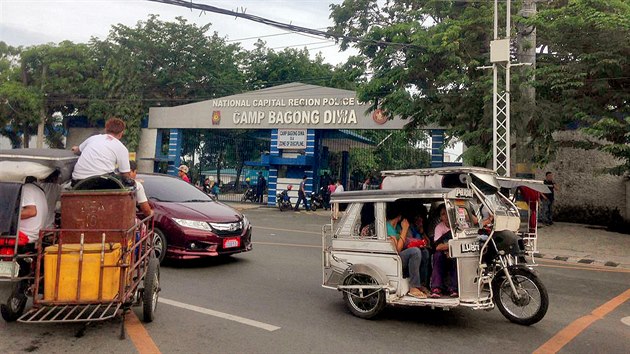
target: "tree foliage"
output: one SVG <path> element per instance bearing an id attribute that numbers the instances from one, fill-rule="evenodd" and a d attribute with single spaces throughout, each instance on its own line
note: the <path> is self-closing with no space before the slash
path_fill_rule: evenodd
<path id="1" fill-rule="evenodd" d="M 480 2 L 391 0 L 384 3 L 376 0 L 347 0 L 339 5 L 331 5 L 332 32 L 367 39 L 354 45 L 365 59 L 368 70 L 363 83 L 358 88 L 360 97 L 387 111 L 391 115 L 397 115 L 410 120 L 415 128 L 431 123 L 449 127 L 449 135 L 460 138 L 467 147 L 463 160 L 474 165 L 486 165 L 491 158 L 492 126 L 492 77 L 476 67 L 489 64 L 489 42 L 492 38 L 492 2 Z M 519 18 L 514 8 L 514 22 L 533 25 L 537 27 L 538 64 L 535 70 L 512 69 L 512 118 L 513 135 L 525 135 L 536 153 L 532 160 L 546 162 L 553 153 L 552 133 L 578 120 L 589 125 L 601 117 L 616 113 L 627 117 L 630 82 L 630 46 L 628 26 L 630 19 L 630 6 L 627 1 L 565 0 L 539 4 L 539 14 L 529 19 Z M 536 90 L 536 100 L 534 108 L 520 96 L 520 86 L 532 84 L 532 77 Z M 533 119 L 524 120 L 524 116 L 530 116 L 530 111 L 534 111 Z M 391 42 L 389 46 L 374 41 Z M 342 47 L 351 45 L 344 41 Z"/>

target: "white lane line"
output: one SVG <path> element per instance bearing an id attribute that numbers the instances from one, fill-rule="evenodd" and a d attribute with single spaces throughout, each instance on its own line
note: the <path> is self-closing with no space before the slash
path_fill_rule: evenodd
<path id="1" fill-rule="evenodd" d="M 621 322 L 625 324 L 626 325 L 630 326 L 630 316 L 626 317 L 625 317 L 621 319 Z"/>
<path id="2" fill-rule="evenodd" d="M 173 300 L 167 299 L 160 297 L 158 301 L 165 304 L 189 310 L 204 314 L 221 318 L 237 322 L 269 331 L 273 331 L 277 330 L 281 328 L 276 326 L 245 318 L 229 314 L 184 303 Z"/>

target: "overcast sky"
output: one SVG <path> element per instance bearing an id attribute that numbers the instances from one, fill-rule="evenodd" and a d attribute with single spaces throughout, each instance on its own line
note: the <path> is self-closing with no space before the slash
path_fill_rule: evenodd
<path id="1" fill-rule="evenodd" d="M 279 29 L 243 19 L 239 19 L 229 16 L 187 9 L 181 7 L 142 0 L 0 0 L 0 40 L 14 46 L 23 46 L 68 40 L 78 43 L 88 42 L 91 37 L 105 38 L 113 25 L 120 23 L 129 26 L 134 26 L 139 21 L 147 19 L 149 14 L 159 14 L 161 20 L 169 21 L 179 16 L 199 25 L 212 24 L 211 31 L 216 31 L 219 35 L 232 40 L 278 34 L 282 35 L 260 38 L 267 42 L 267 47 L 281 50 L 288 46 L 299 48 L 307 47 L 312 55 L 321 51 L 326 61 L 332 64 L 343 63 L 349 55 L 349 52 L 340 53 L 333 41 L 285 32 Z M 323 29 L 331 25 L 329 3 L 341 3 L 343 0 L 194 0 L 192 2 L 206 4 L 230 10 L 245 9 L 246 13 L 263 17 L 277 21 L 310 28 Z M 257 38 L 239 41 L 245 49 L 251 49 Z"/>

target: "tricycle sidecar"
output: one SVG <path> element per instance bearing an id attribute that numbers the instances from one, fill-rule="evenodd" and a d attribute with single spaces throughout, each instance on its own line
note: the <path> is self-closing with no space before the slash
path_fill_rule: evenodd
<path id="1" fill-rule="evenodd" d="M 512 202 L 498 192 L 499 186 L 491 170 L 472 168 L 457 169 L 385 171 L 381 190 L 333 193 L 332 203 L 348 203 L 348 207 L 340 220 L 333 220 L 323 227 L 323 287 L 340 290 L 350 312 L 361 318 L 373 318 L 387 305 L 426 306 L 437 308 L 468 307 L 474 309 L 491 309 L 496 305 L 507 318 L 514 322 L 527 325 L 538 322 L 546 313 L 548 302 L 546 290 L 531 268 L 517 262 L 524 249 L 521 238 L 516 235 L 520 222 L 518 211 Z M 445 205 L 452 237 L 448 242 L 448 255 L 456 264 L 457 290 L 451 296 L 421 297 L 410 295 L 409 272 L 392 242 L 388 238 L 387 209 L 396 207 L 405 209 L 408 216 L 426 211 L 428 229 L 433 230 L 438 222 L 434 212 Z M 492 215 L 492 223 L 489 227 L 481 225 L 480 204 L 489 209 Z"/>

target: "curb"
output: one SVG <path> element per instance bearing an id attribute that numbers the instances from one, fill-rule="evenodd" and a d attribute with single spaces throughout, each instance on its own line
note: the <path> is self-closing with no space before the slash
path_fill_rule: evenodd
<path id="1" fill-rule="evenodd" d="M 545 254 L 539 252 L 534 254 L 534 258 L 546 259 L 549 260 L 562 261 L 570 263 L 589 265 L 622 269 L 630 269 L 630 265 L 627 265 L 616 262 L 610 261 L 595 260 L 595 259 L 577 257 L 565 256 L 561 256 L 549 254 Z"/>

